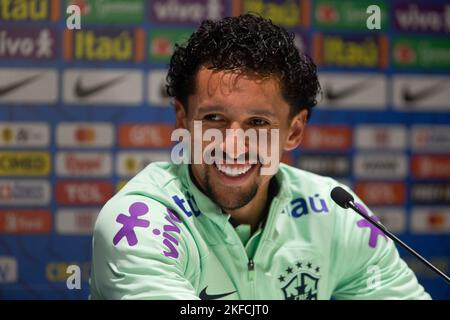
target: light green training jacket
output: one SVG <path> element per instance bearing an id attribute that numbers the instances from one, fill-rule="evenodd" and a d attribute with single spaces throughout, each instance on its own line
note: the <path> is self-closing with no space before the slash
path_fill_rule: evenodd
<path id="1" fill-rule="evenodd" d="M 250 226 L 235 224 L 220 208 L 198 189 L 191 179 L 188 166 L 159 162 L 149 165 L 131 180 L 112 198 L 105 204 L 98 216 L 93 237 L 93 252 L 90 285 L 92 299 L 292 299 L 299 300 L 322 299 L 430 299 L 429 295 L 418 282 L 414 274 L 400 257 L 393 242 L 353 211 L 340 208 L 330 197 L 331 190 L 340 184 L 335 180 L 281 164 L 276 177 L 278 192 L 272 200 L 267 218 L 258 231 L 250 236 Z M 361 207 L 373 215 L 362 203 L 360 199 L 352 193 Z"/>

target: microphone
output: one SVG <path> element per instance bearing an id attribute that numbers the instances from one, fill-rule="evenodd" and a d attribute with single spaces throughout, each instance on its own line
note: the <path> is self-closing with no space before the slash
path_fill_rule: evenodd
<path id="1" fill-rule="evenodd" d="M 388 237 L 408 251 L 441 277 L 450 285 L 450 278 L 440 270 L 423 257 L 401 240 L 389 231 L 383 225 L 372 218 L 360 210 L 354 203 L 354 199 L 351 194 L 341 187 L 335 187 L 331 192 L 331 198 L 341 207 L 345 209 L 351 208 L 352 209 L 379 229 Z"/>

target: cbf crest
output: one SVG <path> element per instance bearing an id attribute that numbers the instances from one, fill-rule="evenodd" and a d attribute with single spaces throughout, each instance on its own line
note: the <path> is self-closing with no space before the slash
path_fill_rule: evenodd
<path id="1" fill-rule="evenodd" d="M 281 285 L 281 289 L 284 295 L 284 300 L 318 300 L 318 286 L 320 278 L 320 266 L 315 266 L 310 262 L 296 262 L 293 266 L 289 266 L 278 278 Z"/>

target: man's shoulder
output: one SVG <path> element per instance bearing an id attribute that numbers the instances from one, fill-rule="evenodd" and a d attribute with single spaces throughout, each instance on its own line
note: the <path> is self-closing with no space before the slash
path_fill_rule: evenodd
<path id="1" fill-rule="evenodd" d="M 161 188 L 165 187 L 174 181 L 179 180 L 180 176 L 180 166 L 173 164 L 169 162 L 153 162 L 148 165 L 125 184 L 124 188 L 121 190 L 128 191 L 139 188 L 143 185 L 145 185 L 148 187 Z"/>
<path id="2" fill-rule="evenodd" d="M 328 224 L 334 225 L 337 229 L 355 225 L 354 224 L 357 218 L 356 214 L 340 207 L 333 201 L 330 194 L 333 189 L 338 186 L 342 187 L 356 197 L 354 198 L 360 200 L 349 187 L 331 177 L 323 176 L 284 164 L 280 164 L 280 168 L 283 178 L 283 183 L 286 184 L 290 194 L 290 211 L 292 217 L 297 218 L 305 218 L 309 223 Z M 300 223 L 304 219 L 298 219 Z"/>
<path id="3" fill-rule="evenodd" d="M 164 162 L 155 162 L 146 167 L 130 180 L 111 198 L 105 203 L 100 212 L 96 224 L 96 229 L 103 224 L 108 228 L 118 223 L 116 221 L 119 214 L 128 215 L 135 215 L 145 217 L 149 213 L 153 219 L 164 221 L 167 215 L 174 215 L 170 209 L 173 207 L 171 197 L 174 194 L 181 192 L 181 183 L 178 174 L 179 166 Z"/>
<path id="4" fill-rule="evenodd" d="M 333 178 L 326 176 L 324 176 L 285 164 L 280 164 L 280 170 L 283 176 L 283 180 L 288 186 L 293 195 L 300 194 L 306 195 L 309 194 L 314 194 L 318 193 L 324 196 L 329 197 L 332 189 L 337 186 L 341 186 L 342 184 Z"/>

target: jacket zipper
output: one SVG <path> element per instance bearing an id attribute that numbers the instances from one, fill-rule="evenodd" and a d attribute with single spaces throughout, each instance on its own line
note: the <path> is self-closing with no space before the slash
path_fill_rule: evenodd
<path id="1" fill-rule="evenodd" d="M 279 204 L 280 202 L 279 198 L 274 198 L 273 203 L 273 210 L 269 210 L 269 216 L 266 225 L 262 231 L 261 238 L 259 242 L 254 255 L 253 258 L 249 258 L 247 266 L 248 268 L 248 280 L 250 281 L 252 297 L 256 298 L 255 286 L 254 282 L 255 274 L 255 270 L 256 266 L 255 261 L 259 255 L 261 245 L 265 240 L 268 236 L 272 229 L 275 218 L 274 214 L 271 215 L 271 212 L 277 212 L 279 208 Z"/>

